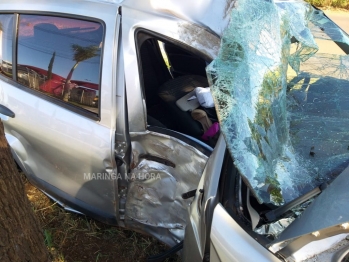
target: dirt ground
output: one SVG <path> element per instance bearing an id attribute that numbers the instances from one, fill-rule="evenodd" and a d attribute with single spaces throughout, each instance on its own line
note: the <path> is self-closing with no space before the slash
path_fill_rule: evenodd
<path id="1" fill-rule="evenodd" d="M 24 175 L 21 175 L 25 184 L 26 193 L 42 226 L 46 244 L 53 262 L 86 262 L 129 261 L 146 261 L 147 257 L 154 255 L 166 250 L 167 247 L 151 237 L 118 227 L 109 226 L 84 216 L 68 212 L 52 201 L 28 182 Z M 165 261 L 181 261 L 177 255 L 174 255 Z"/>

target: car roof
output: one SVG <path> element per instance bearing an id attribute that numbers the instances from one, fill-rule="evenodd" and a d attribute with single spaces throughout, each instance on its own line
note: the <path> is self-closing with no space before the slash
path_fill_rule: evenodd
<path id="1" fill-rule="evenodd" d="M 77 15 L 95 17 L 100 17 L 103 13 L 103 17 L 108 16 L 115 16 L 116 13 L 119 6 L 118 4 L 105 2 L 96 1 L 76 0 L 14 0 L 12 1 L 6 1 L 0 2 L 0 10 L 6 12 L 6 11 L 13 12 L 29 12 L 33 13 L 38 12 L 63 13 Z M 84 8 L 80 7 L 84 6 Z M 88 10 L 88 12 L 85 11 Z"/>
<path id="2" fill-rule="evenodd" d="M 111 14 L 115 15 L 116 11 L 119 7 L 127 8 L 149 13 L 160 16 L 171 16 L 186 21 L 198 24 L 211 30 L 220 36 L 229 22 L 230 12 L 233 7 L 234 0 L 202 0 L 198 1 L 178 0 L 14 0 L 0 3 L 0 10 L 7 11 L 36 11 L 61 12 L 87 16 L 98 16 Z M 84 8 L 81 8 L 83 4 Z"/>
<path id="3" fill-rule="evenodd" d="M 198 1 L 178 0 L 123 0 L 125 1 L 118 1 L 121 6 L 132 9 L 165 16 L 170 16 L 206 27 L 218 35 L 222 35 L 223 30 L 226 28 L 230 19 L 230 14 L 235 2 L 234 0 L 202 0 Z"/>

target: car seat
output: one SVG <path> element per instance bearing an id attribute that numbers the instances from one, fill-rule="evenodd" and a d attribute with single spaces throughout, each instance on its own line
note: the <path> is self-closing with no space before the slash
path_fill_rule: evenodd
<path id="1" fill-rule="evenodd" d="M 166 82 L 159 88 L 158 95 L 161 99 L 170 113 L 170 116 L 175 123 L 175 130 L 194 137 L 199 138 L 203 135 L 203 129 L 200 123 L 194 120 L 189 112 L 182 111 L 176 104 L 176 101 L 187 94 L 192 91 L 197 87 L 208 87 L 208 82 L 206 78 L 202 76 L 194 75 L 184 75 L 186 76 L 181 76 Z"/>

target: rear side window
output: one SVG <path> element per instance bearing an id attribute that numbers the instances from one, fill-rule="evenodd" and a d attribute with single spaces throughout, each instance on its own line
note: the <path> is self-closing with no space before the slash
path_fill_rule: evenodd
<path id="1" fill-rule="evenodd" d="M 18 82 L 27 87 L 47 95 L 82 108 L 92 112 L 98 114 L 99 110 L 100 78 L 101 53 L 103 33 L 103 27 L 100 23 L 59 17 L 32 15 L 20 15 L 18 33 L 17 68 L 17 76 Z"/>
<path id="2" fill-rule="evenodd" d="M 0 17 L 0 74 L 10 78 L 12 78 L 12 61 L 13 29 L 13 15 L 1 14 Z"/>

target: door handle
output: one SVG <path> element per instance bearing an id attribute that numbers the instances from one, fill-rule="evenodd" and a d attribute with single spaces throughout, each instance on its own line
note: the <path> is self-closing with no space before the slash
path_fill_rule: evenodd
<path id="1" fill-rule="evenodd" d="M 0 105 L 0 114 L 6 115 L 7 116 L 13 118 L 15 117 L 15 113 L 8 108 L 2 105 Z"/>

